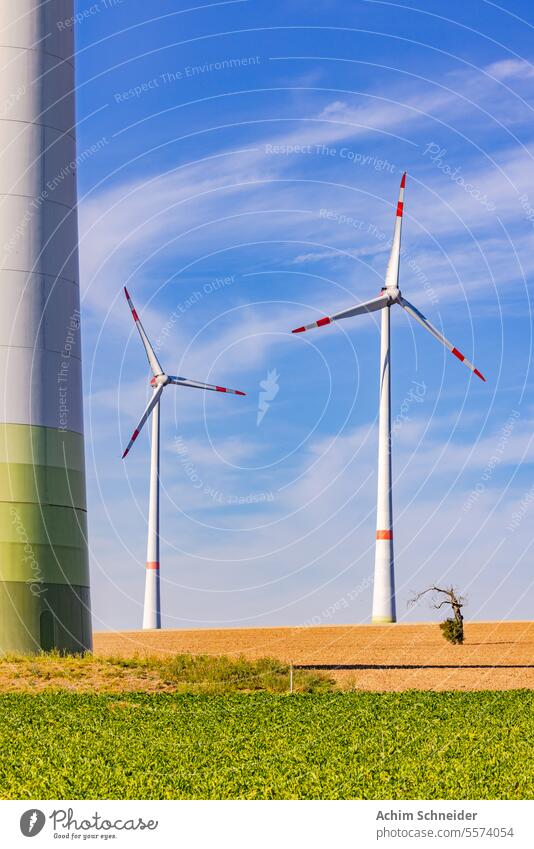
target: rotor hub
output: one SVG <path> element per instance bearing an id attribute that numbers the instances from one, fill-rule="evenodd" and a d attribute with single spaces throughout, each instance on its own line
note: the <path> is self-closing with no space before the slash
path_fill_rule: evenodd
<path id="1" fill-rule="evenodd" d="M 150 385 L 154 388 L 158 388 L 160 386 L 164 386 L 169 383 L 169 377 L 165 374 L 155 375 L 150 381 Z"/>
<path id="2" fill-rule="evenodd" d="M 392 304 L 398 302 L 401 295 L 400 291 L 398 287 L 392 287 L 386 286 L 388 287 L 383 287 L 382 292 L 388 296 L 389 304 Z"/>

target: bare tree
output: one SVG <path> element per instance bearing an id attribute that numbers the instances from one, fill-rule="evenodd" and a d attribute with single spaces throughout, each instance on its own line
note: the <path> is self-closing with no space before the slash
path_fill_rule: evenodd
<path id="1" fill-rule="evenodd" d="M 450 605 L 453 613 L 453 618 L 449 618 L 443 622 L 440 627 L 446 640 L 458 644 L 463 643 L 464 637 L 464 629 L 463 624 L 464 618 L 461 611 L 466 602 L 465 598 L 456 591 L 453 586 L 446 588 L 441 588 L 436 586 L 432 586 L 415 595 L 409 602 L 409 606 L 414 606 L 420 599 L 428 593 L 434 593 L 433 597 L 432 606 L 436 609 L 440 609 L 445 605 Z"/>

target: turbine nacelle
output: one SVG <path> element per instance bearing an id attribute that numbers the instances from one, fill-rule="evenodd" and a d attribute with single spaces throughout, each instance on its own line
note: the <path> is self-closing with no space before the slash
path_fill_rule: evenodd
<path id="1" fill-rule="evenodd" d="M 396 286 L 384 286 L 381 291 L 388 300 L 388 306 L 399 302 L 401 297 L 400 289 Z"/>
<path id="2" fill-rule="evenodd" d="M 150 381 L 150 385 L 155 389 L 161 386 L 165 386 L 170 383 L 169 375 L 164 374 L 160 374 L 153 377 Z"/>

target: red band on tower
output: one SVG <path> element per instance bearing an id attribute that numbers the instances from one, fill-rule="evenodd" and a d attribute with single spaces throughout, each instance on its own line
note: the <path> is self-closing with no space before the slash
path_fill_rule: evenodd
<path id="1" fill-rule="evenodd" d="M 391 530 L 377 530 L 376 535 L 376 539 L 379 540 L 392 540 L 393 538 L 393 531 Z"/>

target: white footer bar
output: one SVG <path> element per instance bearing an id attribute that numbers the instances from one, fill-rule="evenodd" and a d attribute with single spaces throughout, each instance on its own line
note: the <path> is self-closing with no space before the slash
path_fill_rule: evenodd
<path id="1" fill-rule="evenodd" d="M 49 847 L 68 844 L 128 847 L 198 847 L 202 849 L 291 849 L 297 847 L 324 849 L 338 846 L 365 849 L 369 847 L 477 847 L 534 847 L 534 801 L 383 801 L 105 801 L 4 801 L 0 802 L 0 817 L 3 846 Z"/>

